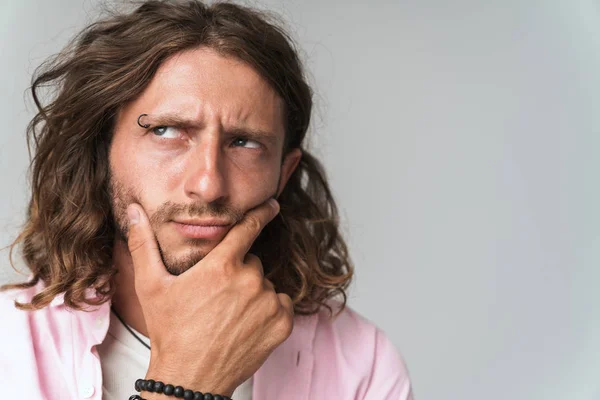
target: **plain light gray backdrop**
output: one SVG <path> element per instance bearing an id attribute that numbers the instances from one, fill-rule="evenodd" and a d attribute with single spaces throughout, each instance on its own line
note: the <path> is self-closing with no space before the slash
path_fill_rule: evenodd
<path id="1" fill-rule="evenodd" d="M 350 292 L 350 305 L 386 331 L 408 364 L 417 399 L 496 400 L 600 400 L 600 219 L 599 162 L 600 138 L 600 2 L 592 0 L 504 0 L 302 1 L 269 0 L 254 4 L 280 13 L 299 44 L 317 94 L 311 145 L 324 162 L 343 215 L 343 224 L 356 265 L 356 281 Z M 97 2 L 89 0 L 3 0 L 0 6 L 1 55 L 0 110 L 0 246 L 7 246 L 17 233 L 27 202 L 25 126 L 33 114 L 32 102 L 24 94 L 35 66 L 57 50 L 98 11 Z M 0 253 L 0 282 L 17 279 L 4 252 Z"/>

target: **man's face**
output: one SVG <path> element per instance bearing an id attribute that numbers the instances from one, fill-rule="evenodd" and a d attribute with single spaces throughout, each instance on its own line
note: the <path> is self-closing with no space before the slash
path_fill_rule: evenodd
<path id="1" fill-rule="evenodd" d="M 223 57 L 208 49 L 200 48 L 178 54 L 163 63 L 148 86 L 139 97 L 121 110 L 117 119 L 110 154 L 112 207 L 119 236 L 126 240 L 128 228 L 126 209 L 132 201 L 142 205 L 150 219 L 167 270 L 174 275 L 184 272 L 200 260 L 221 241 L 231 227 L 250 209 L 279 194 L 302 156 L 299 149 L 290 152 L 282 162 L 284 134 L 284 106 L 282 100 L 263 78 L 250 67 L 235 59 Z M 151 124 L 146 130 L 137 124 L 140 114 L 148 114 L 140 119 L 141 124 Z"/>

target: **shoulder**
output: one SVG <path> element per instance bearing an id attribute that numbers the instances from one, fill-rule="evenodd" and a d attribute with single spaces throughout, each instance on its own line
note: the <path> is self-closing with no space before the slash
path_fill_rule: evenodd
<path id="1" fill-rule="evenodd" d="M 359 383 L 356 389 L 359 398 L 387 398 L 412 399 L 412 393 L 408 370 L 404 358 L 385 332 L 375 324 L 349 306 L 345 306 L 343 310 L 336 317 L 331 317 L 327 309 L 323 309 L 315 316 L 316 320 L 313 348 L 315 356 L 319 361 L 344 374 L 346 379 L 352 378 Z M 336 301 L 328 303 L 333 306 L 334 314 L 342 304 Z"/>
<path id="2" fill-rule="evenodd" d="M 16 307 L 15 302 L 29 302 L 34 295 L 38 292 L 40 286 L 39 284 L 32 287 L 21 289 L 12 289 L 0 291 L 0 313 L 5 316 L 11 319 L 18 319 L 27 316 L 28 312 L 20 310 Z"/>
<path id="3" fill-rule="evenodd" d="M 5 322 L 7 328 L 0 331 L 0 338 L 4 343 L 16 340 L 16 338 L 26 338 L 35 345 L 42 344 L 48 345 L 50 340 L 60 341 L 67 337 L 72 337 L 72 330 L 78 325 L 90 325 L 90 313 L 84 310 L 75 310 L 68 307 L 64 304 L 64 292 L 58 295 L 46 306 L 40 309 L 31 311 L 18 309 L 15 303 L 29 303 L 35 295 L 44 289 L 45 285 L 41 281 L 29 288 L 0 291 L 0 312 Z"/>
<path id="4" fill-rule="evenodd" d="M 65 306 L 62 296 L 58 296 L 47 306 L 34 311 L 20 310 L 15 306 L 15 302 L 28 303 L 44 287 L 41 283 L 32 287 L 23 289 L 11 289 L 0 292 L 0 312 L 3 318 L 3 326 L 0 332 L 0 382 L 4 391 L 3 398 L 54 398 L 56 393 L 64 394 L 63 398 L 79 398 L 80 382 L 75 381 L 74 366 L 84 366 L 85 374 L 91 374 L 94 370 L 94 356 L 89 350 L 94 343 L 90 338 L 96 339 L 89 333 L 94 325 L 90 324 L 86 312 L 73 310 Z"/>
<path id="5" fill-rule="evenodd" d="M 38 360 L 38 355 L 44 355 L 46 351 L 52 351 L 51 348 L 42 350 L 37 344 L 51 337 L 45 328 L 46 324 L 40 323 L 40 318 L 47 319 L 43 310 L 35 312 L 17 309 L 14 301 L 23 302 L 29 301 L 36 292 L 36 287 L 24 289 L 11 289 L 0 292 L 0 313 L 3 319 L 3 327 L 0 331 L 0 370 L 3 371 L 0 381 L 7 392 L 17 394 L 19 387 L 24 385 L 28 388 L 23 392 L 34 397 L 42 394 L 36 388 L 37 374 L 40 364 Z"/>
<path id="6" fill-rule="evenodd" d="M 325 341 L 334 342 L 344 348 L 350 349 L 361 356 L 366 356 L 362 353 L 372 354 L 378 345 L 382 345 L 388 348 L 393 346 L 385 332 L 374 323 L 347 305 L 336 315 L 341 307 L 341 302 L 329 300 L 328 304 L 333 308 L 334 315 L 332 317 L 328 310 L 323 308 L 313 317 L 316 319 L 315 330 L 315 341 Z"/>
<path id="7" fill-rule="evenodd" d="M 316 329 L 316 335 L 332 339 L 338 340 L 345 345 L 352 347 L 356 343 L 364 343 L 364 341 L 373 341 L 377 333 L 378 327 L 372 322 L 347 305 L 340 311 L 342 303 L 336 300 L 331 300 L 327 303 L 332 307 L 333 317 L 327 308 L 322 308 L 316 316 L 317 320 Z"/>
<path id="8" fill-rule="evenodd" d="M 50 306 L 34 311 L 21 310 L 16 307 L 16 302 L 23 303 L 27 303 L 43 288 L 43 284 L 39 283 L 34 286 L 28 288 L 18 289 L 12 289 L 0 291 L 0 313 L 3 317 L 6 328 L 2 330 L 0 334 L 1 342 L 6 343 L 13 343 L 18 338 L 37 336 L 51 321 L 56 320 L 56 315 L 55 308 Z"/>
<path id="9" fill-rule="evenodd" d="M 39 281 L 37 284 L 31 287 L 19 289 L 12 289 L 0 291 L 0 309 L 3 315 L 9 315 L 16 319 L 36 314 L 44 314 L 55 308 L 56 305 L 62 305 L 63 298 L 62 295 L 58 296 L 51 302 L 49 306 L 35 311 L 29 311 L 21 310 L 16 307 L 16 302 L 23 303 L 29 303 L 36 294 L 43 290 L 45 286 L 43 282 Z"/>

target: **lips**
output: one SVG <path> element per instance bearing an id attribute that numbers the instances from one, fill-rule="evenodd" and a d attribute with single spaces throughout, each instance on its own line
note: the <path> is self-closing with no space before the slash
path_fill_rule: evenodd
<path id="1" fill-rule="evenodd" d="M 188 219 L 178 218 L 173 220 L 173 221 L 178 223 L 190 225 L 211 226 L 219 225 L 224 226 L 231 225 L 231 220 L 218 219 L 212 218 L 214 219 L 206 219 L 192 218 Z"/>
<path id="2" fill-rule="evenodd" d="M 188 221 L 183 222 L 177 221 L 172 221 L 177 231 L 182 235 L 189 238 L 204 239 L 215 240 L 223 237 L 226 232 L 230 228 L 230 224 L 225 223 L 222 221 Z"/>

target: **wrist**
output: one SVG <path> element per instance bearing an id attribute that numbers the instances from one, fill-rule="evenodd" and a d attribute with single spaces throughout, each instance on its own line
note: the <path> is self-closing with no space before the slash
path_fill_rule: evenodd
<path id="1" fill-rule="evenodd" d="M 186 400 L 201 400 L 205 399 L 218 400 L 230 400 L 234 389 L 210 390 L 201 391 L 192 386 L 183 386 L 165 381 L 149 379 L 146 376 L 146 379 L 138 379 L 135 383 L 135 389 L 139 392 L 143 400 L 162 400 L 171 399 L 174 397 Z"/>
<path id="2" fill-rule="evenodd" d="M 230 397 L 237 386 L 231 382 L 231 380 L 210 374 L 210 372 L 214 374 L 214 370 L 206 373 L 195 373 L 188 368 L 186 369 L 180 368 L 176 369 L 167 367 L 162 364 L 160 366 L 151 364 L 144 379 L 164 382 L 165 385 L 170 384 L 194 391 L 205 393 L 205 392 Z"/>

